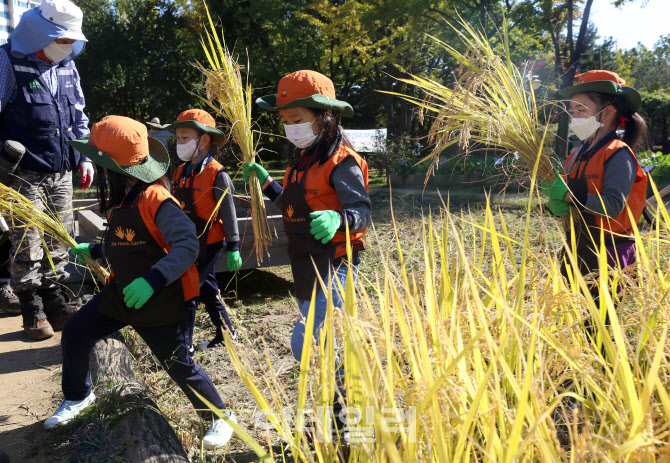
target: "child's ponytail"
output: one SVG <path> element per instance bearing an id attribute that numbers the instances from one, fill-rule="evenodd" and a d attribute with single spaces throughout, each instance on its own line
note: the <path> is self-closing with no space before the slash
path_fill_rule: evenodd
<path id="1" fill-rule="evenodd" d="M 338 119 L 330 110 L 312 109 L 316 116 L 316 120 L 320 122 L 321 129 L 314 147 L 315 152 L 319 152 L 320 156 L 319 163 L 324 163 L 339 149 L 341 145 L 352 147 L 351 143 L 340 124 Z"/>
<path id="2" fill-rule="evenodd" d="M 646 144 L 648 128 L 646 123 L 639 113 L 626 110 L 626 100 L 620 96 L 615 96 L 598 92 L 587 92 L 588 97 L 603 107 L 609 104 L 613 106 L 617 112 L 615 127 L 615 131 L 618 126 L 623 126 L 624 130 L 622 141 L 628 145 L 635 154 L 643 150 Z"/>
<path id="3" fill-rule="evenodd" d="M 643 150 L 644 150 L 648 131 L 647 124 L 638 112 L 633 113 L 623 114 L 624 120 L 624 135 L 623 133 L 622 141 L 628 145 L 631 149 L 636 154 Z"/>

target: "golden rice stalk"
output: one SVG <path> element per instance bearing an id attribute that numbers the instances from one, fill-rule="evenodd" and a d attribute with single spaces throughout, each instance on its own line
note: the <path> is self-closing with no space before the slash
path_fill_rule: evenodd
<path id="1" fill-rule="evenodd" d="M 0 215 L 12 221 L 14 228 L 26 228 L 35 227 L 40 235 L 46 255 L 53 267 L 45 235 L 71 248 L 78 244 L 67 232 L 57 212 L 50 210 L 45 199 L 42 199 L 46 210 L 41 210 L 21 194 L 12 188 L 0 183 Z M 109 276 L 107 270 L 100 266 L 94 259 L 84 256 L 87 268 L 102 282 L 106 282 Z M 20 243 L 16 243 L 17 248 Z"/>
<path id="2" fill-rule="evenodd" d="M 429 174 L 433 172 L 444 149 L 457 143 L 464 149 L 466 155 L 477 149 L 489 149 L 498 150 L 510 155 L 518 155 L 523 162 L 511 167 L 517 174 L 530 175 L 536 160 L 540 155 L 538 177 L 543 180 L 554 180 L 555 174 L 550 157 L 551 151 L 542 142 L 545 128 L 538 120 L 538 109 L 533 90 L 517 67 L 511 61 L 506 27 L 503 34 L 505 57 L 498 56 L 493 49 L 488 38 L 461 19 L 459 23 L 463 31 L 448 23 L 456 32 L 467 50 L 463 53 L 436 38 L 430 37 L 460 63 L 461 74 L 453 89 L 428 78 L 415 76 L 411 78 L 398 80 L 420 88 L 426 96 L 420 98 L 384 91 L 399 96 L 436 116 L 429 134 L 429 143 L 434 144 L 433 152 L 418 162 L 423 162 L 433 158 Z"/>
<path id="3" fill-rule="evenodd" d="M 219 38 L 206 5 L 205 6 L 210 28 L 201 42 L 209 64 L 209 68 L 198 63 L 198 67 L 206 78 L 206 98 L 202 99 L 218 114 L 227 120 L 230 126 L 233 139 L 238 145 L 243 154 L 243 161 L 250 164 L 255 162 L 256 155 L 252 127 L 251 113 L 252 103 L 251 99 L 252 91 L 248 81 L 244 85 L 240 72 L 244 67 L 236 62 L 226 46 L 223 34 Z M 256 257 L 259 264 L 263 261 L 263 254 L 272 241 L 260 183 L 255 172 L 251 172 L 250 189 L 253 231 Z"/>

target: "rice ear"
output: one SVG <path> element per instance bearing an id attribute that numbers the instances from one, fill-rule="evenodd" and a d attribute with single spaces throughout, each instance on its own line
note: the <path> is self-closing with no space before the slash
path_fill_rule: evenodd
<path id="1" fill-rule="evenodd" d="M 524 83 L 524 76 L 510 60 L 507 31 L 503 29 L 502 40 L 506 56 L 497 56 L 489 39 L 460 18 L 458 24 L 462 30 L 447 22 L 458 34 L 466 49 L 464 53 L 436 38 L 430 37 L 460 64 L 461 74 L 452 89 L 431 79 L 415 76 L 398 80 L 421 89 L 425 95 L 423 99 L 390 92 L 418 106 L 429 113 L 435 114 L 435 119 L 429 133 L 429 141 L 434 147 L 432 154 L 434 168 L 443 150 L 457 142 L 467 155 L 478 149 L 494 149 L 509 155 L 518 155 L 523 162 L 512 164 L 507 173 L 512 176 L 528 178 L 539 156 L 538 178 L 552 181 L 555 177 L 551 151 L 544 143 L 545 125 L 539 122 L 537 113 L 545 107 L 538 107 L 532 87 L 528 82 Z"/>
<path id="2" fill-rule="evenodd" d="M 11 220 L 13 227 L 26 228 L 35 227 L 38 231 L 42 240 L 44 251 L 53 268 L 53 264 L 46 241 L 45 235 L 71 248 L 78 244 L 68 232 L 59 217 L 58 212 L 50 209 L 45 198 L 41 199 L 44 206 L 43 210 L 37 207 L 24 196 L 12 188 L 0 183 L 0 214 L 7 219 Z M 96 276 L 101 283 L 105 284 L 110 274 L 93 259 L 85 256 L 86 267 Z"/>
<path id="3" fill-rule="evenodd" d="M 250 164 L 256 162 L 256 155 L 251 116 L 251 98 L 252 90 L 248 82 L 242 82 L 241 70 L 246 67 L 237 63 L 227 48 L 223 34 L 219 37 L 206 5 L 205 5 L 209 27 L 205 32 L 205 37 L 201 39 L 201 44 L 205 52 L 209 67 L 196 63 L 199 69 L 205 77 L 205 97 L 201 97 L 204 103 L 227 121 L 230 128 L 230 135 L 242 152 L 244 162 Z M 272 237 L 263 198 L 262 189 L 255 172 L 252 171 L 249 185 L 250 189 L 252 220 L 256 258 L 258 264 L 263 262 L 264 254 L 272 241 Z"/>

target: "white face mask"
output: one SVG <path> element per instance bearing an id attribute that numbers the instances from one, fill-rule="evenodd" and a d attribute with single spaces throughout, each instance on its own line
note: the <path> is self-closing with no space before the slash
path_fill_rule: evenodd
<path id="1" fill-rule="evenodd" d="M 312 145 L 317 137 L 313 132 L 312 125 L 313 121 L 311 122 L 288 125 L 284 123 L 284 127 L 286 136 L 289 141 L 299 148 L 306 148 Z"/>
<path id="2" fill-rule="evenodd" d="M 177 154 L 180 160 L 185 161 L 190 161 L 195 154 L 197 149 L 197 145 L 196 140 L 191 139 L 187 143 L 181 144 L 177 144 L 176 147 Z"/>
<path id="3" fill-rule="evenodd" d="M 603 126 L 603 123 L 596 120 L 596 116 L 598 116 L 604 109 L 598 113 L 594 116 L 587 118 L 572 118 L 569 124 L 569 129 L 573 131 L 578 138 L 582 141 L 589 139 L 597 130 Z"/>
<path id="4" fill-rule="evenodd" d="M 54 41 L 49 44 L 43 49 L 45 56 L 54 62 L 60 62 L 72 53 L 72 44 L 59 44 Z"/>

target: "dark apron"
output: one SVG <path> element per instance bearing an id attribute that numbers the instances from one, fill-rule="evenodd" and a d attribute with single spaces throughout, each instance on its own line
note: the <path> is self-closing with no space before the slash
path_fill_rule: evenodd
<path id="1" fill-rule="evenodd" d="M 193 186 L 196 176 L 192 174 L 202 168 L 202 164 L 196 164 L 188 177 L 185 175 L 187 166 L 185 165 L 179 178 L 176 185 L 173 185 L 173 195 L 178 201 L 184 212 L 194 224 L 199 243 L 199 253 L 196 265 L 205 263 L 207 251 L 207 243 L 209 231 L 214 223 L 200 217 L 197 214 L 193 197 Z"/>
<path id="2" fill-rule="evenodd" d="M 129 199 L 129 205 L 114 209 L 109 220 L 104 240 L 107 259 L 113 272 L 113 277 L 110 283 L 103 289 L 98 311 L 111 318 L 134 326 L 147 327 L 165 325 L 183 320 L 185 316 L 185 303 L 181 278 L 157 291 L 140 309 L 125 307 L 123 289 L 134 280 L 150 272 L 153 265 L 167 254 L 156 241 L 142 219 L 137 203 L 140 196 L 148 185 L 144 184 L 142 188 L 130 192 L 129 196 L 135 193 L 135 199 Z"/>
<path id="3" fill-rule="evenodd" d="M 594 215 L 584 210 L 579 211 L 575 206 L 570 206 L 571 220 L 575 230 L 574 239 L 576 244 L 577 258 L 580 272 L 585 275 L 599 270 L 600 228 L 597 223 Z M 614 138 L 614 133 L 605 137 L 575 160 L 577 173 L 576 177 L 567 179 L 567 185 L 572 192 L 583 194 L 588 194 L 587 180 L 583 176 L 588 164 L 596 153 Z M 605 246 L 612 246 L 630 240 L 622 237 L 609 236 L 605 234 Z M 572 243 L 573 237 L 569 228 L 565 235 L 569 247 Z M 567 269 L 562 262 L 561 272 L 567 277 Z M 564 250 L 561 255 L 561 262 L 567 257 Z"/>
<path id="4" fill-rule="evenodd" d="M 314 285 L 317 280 L 317 272 L 327 286 L 330 264 L 334 259 L 336 247 L 329 243 L 323 244 L 310 233 L 310 225 L 311 219 L 308 215 L 313 211 L 305 200 L 304 187 L 304 182 L 309 169 L 317 158 L 308 164 L 299 182 L 292 181 L 293 173 L 288 176 L 287 183 L 283 191 L 281 205 L 285 231 L 288 238 L 288 250 L 294 282 L 296 298 L 302 301 L 311 300 Z"/>

